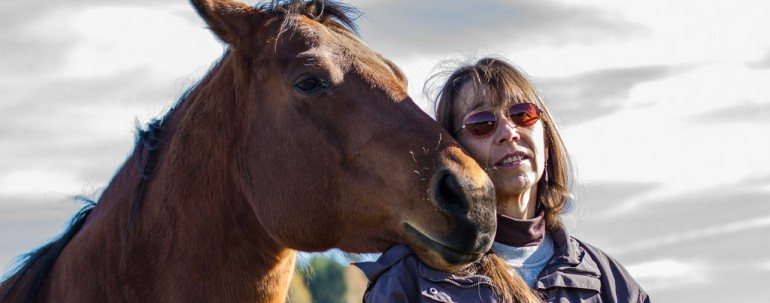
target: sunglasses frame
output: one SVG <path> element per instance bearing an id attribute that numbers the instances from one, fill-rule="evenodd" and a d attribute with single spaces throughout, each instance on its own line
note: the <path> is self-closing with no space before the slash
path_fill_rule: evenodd
<path id="1" fill-rule="evenodd" d="M 469 133 L 475 137 L 482 138 L 494 133 L 497 128 L 500 119 L 497 114 L 500 110 L 504 110 L 504 117 L 518 127 L 529 127 L 533 125 L 541 119 L 541 115 L 543 111 L 535 104 L 530 102 L 523 102 L 519 103 L 515 103 L 508 106 L 494 108 L 490 108 L 473 112 L 469 114 L 463 119 L 463 123 L 460 129 L 455 132 L 458 134 L 462 131 L 467 129 L 466 125 L 473 124 L 475 123 L 466 123 L 469 117 L 481 113 L 485 112 L 489 112 L 493 115 L 495 119 L 493 123 L 492 129 L 488 132 L 483 134 L 478 135 L 472 131 L 468 130 Z M 530 106 L 534 108 L 536 112 L 536 119 L 531 124 L 527 125 L 523 125 L 518 123 L 511 118 L 511 109 L 516 106 L 520 106 L 525 105 Z M 528 110 L 521 112 L 529 112 Z"/>

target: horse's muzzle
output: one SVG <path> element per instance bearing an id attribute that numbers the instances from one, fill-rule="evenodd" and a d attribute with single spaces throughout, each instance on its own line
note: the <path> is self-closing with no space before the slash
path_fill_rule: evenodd
<path id="1" fill-rule="evenodd" d="M 491 182 L 484 174 L 482 178 L 473 179 L 449 169 L 445 169 L 437 173 L 434 177 L 432 199 L 438 210 L 450 221 L 450 229 L 447 236 L 433 245 L 438 252 L 445 256 L 448 263 L 460 263 L 467 262 L 467 258 L 479 258 L 491 248 L 496 228 L 496 211 L 494 190 Z M 425 242 L 431 242 L 421 239 Z"/>

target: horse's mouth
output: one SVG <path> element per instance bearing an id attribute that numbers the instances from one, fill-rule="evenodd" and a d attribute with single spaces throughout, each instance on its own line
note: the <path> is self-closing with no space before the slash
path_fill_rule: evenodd
<path id="1" fill-rule="evenodd" d="M 444 261 L 452 266 L 460 266 L 469 264 L 478 260 L 483 256 L 484 252 L 464 252 L 448 246 L 438 241 L 431 238 L 408 223 L 404 223 L 404 227 L 407 234 L 411 236 L 427 248 L 433 251 L 442 257 Z"/>

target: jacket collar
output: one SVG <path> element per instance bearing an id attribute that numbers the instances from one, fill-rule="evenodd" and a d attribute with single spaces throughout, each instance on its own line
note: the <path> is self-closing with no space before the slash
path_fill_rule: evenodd
<path id="1" fill-rule="evenodd" d="M 399 244 L 394 246 L 393 246 L 382 254 L 376 261 L 370 262 L 357 262 L 352 264 L 360 269 L 366 276 L 369 281 L 373 281 L 388 269 L 405 257 L 411 254 L 414 254 L 410 247 L 404 244 Z"/>
<path id="2" fill-rule="evenodd" d="M 577 240 L 569 236 L 567 232 L 563 228 L 551 233 L 555 245 L 554 255 L 551 260 L 541 272 L 535 284 L 536 289 L 543 291 L 550 288 L 559 287 L 578 288 L 592 290 L 599 292 L 601 288 L 601 281 L 599 280 L 601 273 L 595 261 L 589 256 L 585 252 Z"/>
<path id="3" fill-rule="evenodd" d="M 403 244 L 399 244 L 392 247 L 385 252 L 375 262 L 359 262 L 352 264 L 363 271 L 369 281 L 374 281 L 383 273 L 406 257 L 415 254 L 412 249 L 408 246 Z M 463 285 L 467 286 L 481 284 L 491 284 L 491 280 L 487 276 L 477 275 L 460 276 L 434 269 L 426 265 L 422 262 L 416 262 L 418 272 L 422 279 L 434 282 L 444 282 L 458 285 Z"/>
<path id="4" fill-rule="evenodd" d="M 561 228 L 551 233 L 555 248 L 553 257 L 550 263 L 555 263 L 559 262 L 577 266 L 582 260 L 582 249 L 574 239 L 570 237 L 566 230 Z"/>

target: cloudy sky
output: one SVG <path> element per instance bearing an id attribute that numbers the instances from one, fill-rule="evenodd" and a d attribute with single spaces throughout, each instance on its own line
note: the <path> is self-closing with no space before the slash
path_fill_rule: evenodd
<path id="1" fill-rule="evenodd" d="M 699 301 L 703 302 L 748 301 L 770 296 L 770 259 L 765 251 L 770 247 L 770 97 L 770 2 L 733 0 L 628 1 L 600 0 L 454 1 L 365 0 L 352 2 L 366 13 L 358 21 L 364 41 L 400 66 L 409 78 L 411 95 L 426 112 L 433 108 L 423 93 L 423 83 L 441 60 L 496 54 L 507 58 L 526 71 L 539 88 L 562 126 L 563 136 L 578 168 L 580 187 L 575 190 L 576 202 L 567 218 L 570 229 L 581 238 L 600 247 L 624 262 L 657 302 Z M 131 150 L 135 127 L 166 111 L 182 91 L 202 75 L 223 51 L 185 1 L 116 0 L 0 1 L 0 272 L 5 272 L 11 259 L 52 238 L 78 206 L 68 198 L 76 194 L 96 195 Z"/>

